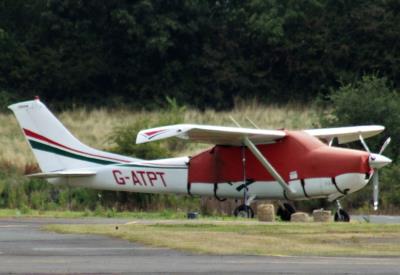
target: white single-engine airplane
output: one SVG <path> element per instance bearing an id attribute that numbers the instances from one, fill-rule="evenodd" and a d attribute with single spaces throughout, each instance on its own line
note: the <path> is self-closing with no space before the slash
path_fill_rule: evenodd
<path id="1" fill-rule="evenodd" d="M 8 107 L 13 111 L 38 162 L 42 172 L 29 176 L 48 179 L 49 183 L 108 190 L 150 193 L 169 193 L 214 196 L 218 199 L 225 198 L 244 198 L 244 203 L 235 209 L 235 215 L 254 216 L 253 211 L 249 205 L 253 199 L 262 199 L 286 201 L 304 200 L 322 198 L 338 202 L 338 210 L 335 215 L 336 221 L 349 221 L 349 216 L 340 206 L 339 199 L 364 187 L 372 178 L 374 209 L 378 207 L 378 169 L 390 163 L 390 159 L 381 154 L 390 142 L 390 138 L 386 140 L 378 154 L 370 152 L 364 140 L 385 130 L 383 126 L 362 126 L 295 131 L 254 129 L 248 128 L 182 124 L 143 130 L 138 133 L 136 143 L 142 143 L 175 137 L 195 142 L 211 143 L 215 146 L 194 156 L 154 160 L 144 160 L 96 150 L 83 144 L 71 134 L 38 98 L 34 100 L 14 104 Z M 339 148 L 331 146 L 335 137 L 340 144 L 357 140 L 361 141 L 366 151 Z M 287 220 L 294 210 L 289 203 L 281 203 L 281 216 Z"/>

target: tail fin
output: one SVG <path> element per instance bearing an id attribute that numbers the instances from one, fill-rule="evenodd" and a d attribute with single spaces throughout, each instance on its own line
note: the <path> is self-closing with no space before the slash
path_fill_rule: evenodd
<path id="1" fill-rule="evenodd" d="M 47 108 L 39 99 L 18 103 L 8 106 L 13 111 L 26 138 L 31 147 L 40 167 L 43 172 L 50 172 L 71 169 L 75 169 L 99 166 L 116 163 L 126 163 L 139 160 L 132 158 L 97 150 L 83 144 L 68 131 L 63 125 Z"/>

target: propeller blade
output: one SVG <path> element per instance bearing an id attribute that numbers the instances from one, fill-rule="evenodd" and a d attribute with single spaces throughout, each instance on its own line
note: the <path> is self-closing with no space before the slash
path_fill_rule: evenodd
<path id="1" fill-rule="evenodd" d="M 370 153 L 369 147 L 367 145 L 364 139 L 360 133 L 359 138 L 365 150 L 369 153 Z"/>
<path id="2" fill-rule="evenodd" d="M 391 137 L 388 137 L 385 141 L 381 148 L 379 152 L 379 154 L 382 154 L 386 148 L 390 143 L 391 141 Z"/>
<path id="3" fill-rule="evenodd" d="M 375 211 L 378 210 L 379 192 L 379 176 L 378 171 L 375 171 L 373 177 L 373 206 Z"/>

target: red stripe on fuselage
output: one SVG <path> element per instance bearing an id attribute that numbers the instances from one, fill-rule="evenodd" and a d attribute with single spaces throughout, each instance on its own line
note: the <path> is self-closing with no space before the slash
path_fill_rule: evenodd
<path id="1" fill-rule="evenodd" d="M 75 149 L 69 147 L 61 144 L 57 142 L 47 138 L 41 135 L 24 128 L 23 129 L 24 133 L 29 137 L 31 137 L 57 146 L 71 151 L 90 156 L 95 157 L 121 162 L 128 163 L 132 161 L 119 159 L 116 158 L 98 155 L 85 152 Z"/>
<path id="2" fill-rule="evenodd" d="M 367 173 L 371 171 L 368 162 L 369 154 L 363 151 L 353 150 L 327 146 L 316 138 L 303 132 L 293 131 L 295 132 L 287 131 L 287 135 L 282 139 L 273 144 L 263 145 L 256 146 L 283 178 L 285 181 L 294 180 L 290 178 L 290 172 L 296 172 L 297 179 L 331 177 L 335 177 L 342 174 L 351 173 Z M 189 168 L 189 183 L 215 183 L 243 181 L 244 174 L 243 173 L 242 148 L 237 146 L 215 146 L 214 148 L 199 154 L 191 158 Z M 270 181 L 274 180 L 273 178 L 250 151 L 246 147 L 245 151 L 246 161 L 246 178 L 258 181 Z"/>

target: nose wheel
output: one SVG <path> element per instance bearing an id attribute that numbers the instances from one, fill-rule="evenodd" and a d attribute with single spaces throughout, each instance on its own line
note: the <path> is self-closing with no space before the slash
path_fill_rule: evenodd
<path id="1" fill-rule="evenodd" d="M 337 210 L 334 216 L 334 221 L 337 222 L 349 222 L 350 220 L 350 216 L 344 209 L 343 210 L 341 205 L 339 201 L 339 200 L 336 201 L 337 205 Z"/>

